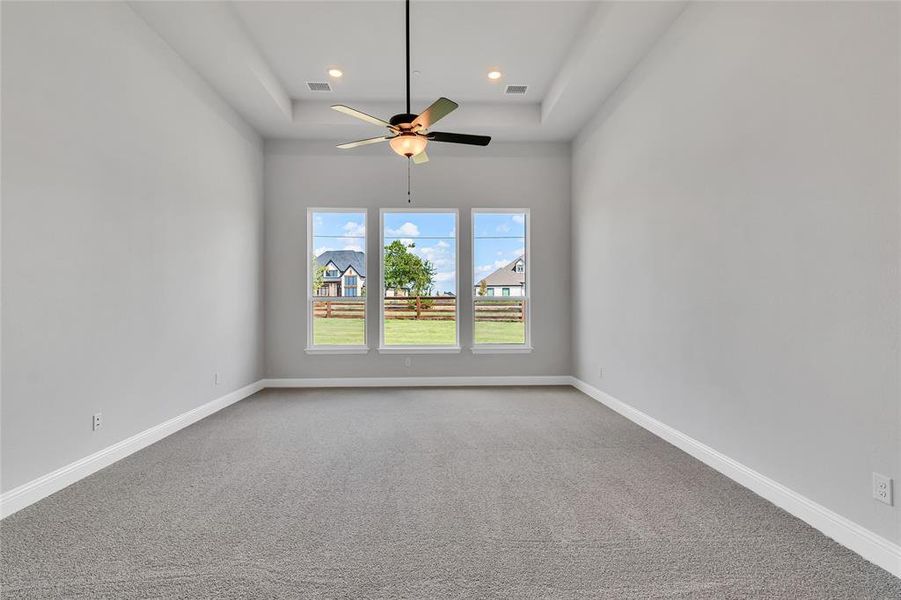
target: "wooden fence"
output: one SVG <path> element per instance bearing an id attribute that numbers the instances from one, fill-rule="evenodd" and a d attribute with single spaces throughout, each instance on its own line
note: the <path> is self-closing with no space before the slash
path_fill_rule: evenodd
<path id="1" fill-rule="evenodd" d="M 384 297 L 385 319 L 451 321 L 455 319 L 456 298 L 449 296 L 424 296 L 419 298 L 413 297 Z M 475 307 L 475 321 L 522 322 L 525 305 L 524 300 L 504 300 L 502 301 L 477 301 Z M 314 317 L 327 318 L 363 319 L 365 312 L 365 299 L 340 301 L 332 300 L 319 300 L 314 298 Z"/>

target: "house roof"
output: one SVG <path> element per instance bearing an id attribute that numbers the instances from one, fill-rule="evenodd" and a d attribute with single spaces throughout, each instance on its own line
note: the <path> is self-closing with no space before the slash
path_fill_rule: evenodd
<path id="1" fill-rule="evenodd" d="M 325 266 L 330 262 L 334 264 L 342 274 L 351 266 L 355 272 L 364 277 L 366 276 L 365 269 L 365 255 L 363 252 L 348 250 L 338 250 L 334 251 L 325 251 L 314 259 L 318 265 Z"/>
<path id="2" fill-rule="evenodd" d="M 475 286 L 480 286 L 483 280 L 487 286 L 508 286 L 523 285 L 525 281 L 525 272 L 517 273 L 515 269 L 516 262 L 524 261 L 524 256 L 519 256 L 508 264 L 492 273 L 478 282 Z"/>

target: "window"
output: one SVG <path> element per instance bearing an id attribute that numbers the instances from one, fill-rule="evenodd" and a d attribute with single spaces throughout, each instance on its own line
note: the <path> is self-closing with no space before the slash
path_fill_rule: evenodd
<path id="1" fill-rule="evenodd" d="M 406 211 L 383 209 L 381 213 L 381 238 L 380 352 L 406 352 L 410 350 L 424 352 L 459 352 L 457 289 L 457 210 L 410 210 Z"/>
<path id="2" fill-rule="evenodd" d="M 528 255 L 529 212 L 525 209 L 474 209 L 472 215 L 473 279 L 473 322 L 474 351 L 530 351 Z"/>
<path id="3" fill-rule="evenodd" d="M 308 214 L 308 260 L 307 301 L 308 327 L 307 352 L 345 352 L 366 351 L 366 310 L 365 301 L 366 277 L 366 211 L 362 209 L 309 209 Z"/>

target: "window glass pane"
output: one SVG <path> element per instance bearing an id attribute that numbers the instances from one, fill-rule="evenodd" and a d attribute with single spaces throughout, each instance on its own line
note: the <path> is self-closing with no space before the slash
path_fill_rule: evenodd
<path id="1" fill-rule="evenodd" d="M 526 329 L 528 285 L 526 278 L 526 225 L 527 213 L 504 213 L 474 212 L 472 221 L 473 235 L 473 256 L 474 340 L 476 344 L 526 344 Z M 488 298 L 504 298 L 494 300 Z"/>
<path id="2" fill-rule="evenodd" d="M 476 344 L 525 344 L 524 300 L 488 301 L 476 299 L 474 303 L 474 340 Z"/>
<path id="3" fill-rule="evenodd" d="M 344 298 L 363 298 L 366 292 L 365 220 L 366 212 L 315 211 L 311 213 L 312 241 L 310 264 L 311 280 L 309 284 L 313 298 L 310 306 L 313 344 L 317 346 L 352 345 L 365 345 L 365 300 L 348 300 Z"/>
<path id="4" fill-rule="evenodd" d="M 384 246 L 383 250 L 384 288 L 383 341 L 386 346 L 457 345 L 456 316 L 456 213 L 452 212 L 385 212 L 384 217 Z"/>
<path id="5" fill-rule="evenodd" d="M 352 302 L 323 299 L 314 299 L 312 304 L 314 313 L 312 321 L 313 325 L 313 343 L 317 346 L 342 345 L 365 345 L 365 307 L 364 300 Z"/>

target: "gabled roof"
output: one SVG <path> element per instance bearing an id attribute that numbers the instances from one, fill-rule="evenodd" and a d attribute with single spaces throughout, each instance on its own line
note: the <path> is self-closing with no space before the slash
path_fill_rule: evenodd
<path id="1" fill-rule="evenodd" d="M 364 277 L 366 276 L 365 269 L 365 254 L 362 252 L 348 250 L 325 251 L 314 259 L 318 265 L 325 266 L 330 262 L 334 264 L 342 274 L 351 266 L 355 272 Z"/>
<path id="2" fill-rule="evenodd" d="M 524 256 L 519 256 L 508 264 L 492 273 L 478 282 L 475 286 L 480 286 L 483 280 L 487 286 L 509 286 L 524 285 L 525 281 L 525 269 L 520 274 L 515 271 L 515 264 L 524 260 Z"/>

